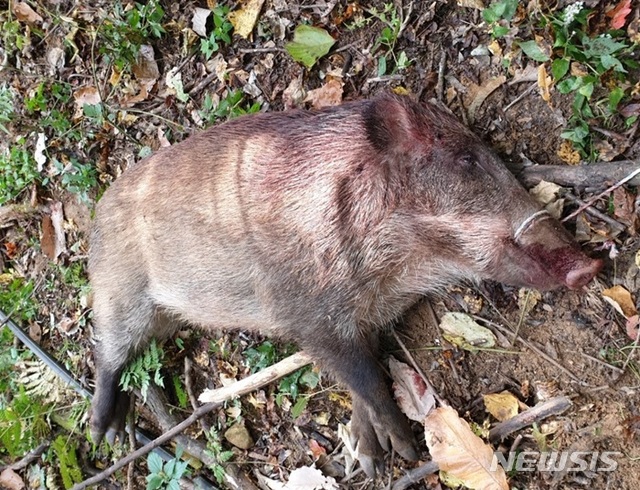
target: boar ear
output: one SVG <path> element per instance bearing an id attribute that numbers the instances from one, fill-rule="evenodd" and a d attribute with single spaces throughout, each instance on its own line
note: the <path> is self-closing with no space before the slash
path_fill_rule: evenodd
<path id="1" fill-rule="evenodd" d="M 424 109 L 407 97 L 403 97 L 387 94 L 371 100 L 364 110 L 363 115 L 368 138 L 378 151 L 391 151 L 395 153 L 406 153 L 432 143 L 432 135 L 421 127 L 424 123 L 425 119 L 422 113 Z"/>

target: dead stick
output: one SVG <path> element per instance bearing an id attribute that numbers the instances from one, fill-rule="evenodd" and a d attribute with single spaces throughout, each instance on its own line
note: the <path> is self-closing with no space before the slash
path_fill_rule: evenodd
<path id="1" fill-rule="evenodd" d="M 213 390 L 205 390 L 199 397 L 199 401 L 203 403 L 222 402 L 245 394 L 255 390 L 292 372 L 312 362 L 308 355 L 303 352 L 299 352 L 273 365 L 246 378 L 240 380 L 228 386 Z"/>
<path id="2" fill-rule="evenodd" d="M 10 469 L 16 471 L 22 470 L 41 457 L 42 453 L 50 446 L 49 442 L 45 442 L 40 445 L 35 449 L 31 451 L 18 461 L 8 465 L 4 465 L 0 466 L 0 473 L 6 469 Z"/>
<path id="3" fill-rule="evenodd" d="M 553 398 L 545 402 L 540 403 L 532 408 L 527 410 L 504 422 L 497 424 L 489 433 L 489 440 L 495 443 L 501 441 L 510 434 L 516 431 L 529 426 L 538 421 L 564 412 L 571 406 L 571 401 L 566 397 L 562 396 Z"/>
<path id="4" fill-rule="evenodd" d="M 536 185 L 543 180 L 553 182 L 559 185 L 575 187 L 580 189 L 589 188 L 603 188 L 608 183 L 619 181 L 640 167 L 640 160 L 625 160 L 614 162 L 600 162 L 587 165 L 538 165 L 526 167 L 519 173 L 518 178 L 525 186 L 530 187 Z M 640 176 L 636 175 L 627 182 L 630 185 L 640 185 Z"/>
<path id="5" fill-rule="evenodd" d="M 591 198 L 587 201 L 575 211 L 564 218 L 561 222 L 565 222 L 571 218 L 577 215 L 585 209 L 595 203 L 597 200 L 613 191 L 625 183 L 633 179 L 636 175 L 640 175 L 640 166 L 624 178 L 620 180 L 615 184 L 606 189 L 599 194 Z"/>
<path id="6" fill-rule="evenodd" d="M 624 231 L 627 228 L 623 224 L 603 213 L 597 209 L 592 207 L 585 208 L 585 212 L 596 218 L 601 220 L 608 224 L 612 228 L 620 232 Z M 561 194 L 563 198 L 565 198 L 572 202 L 581 206 L 585 204 L 584 201 L 574 196 L 567 192 Z"/>
<path id="7" fill-rule="evenodd" d="M 408 488 L 412 485 L 418 482 L 428 475 L 438 472 L 439 470 L 438 464 L 433 461 L 430 461 L 414 469 L 409 471 L 401 478 L 396 481 L 392 486 L 392 490 L 404 490 Z"/>
<path id="8" fill-rule="evenodd" d="M 185 420 L 167 432 L 118 461 L 112 466 L 92 477 L 72 487 L 72 490 L 82 490 L 100 482 L 112 475 L 117 471 L 136 459 L 145 455 L 154 449 L 169 441 L 176 435 L 183 431 L 192 424 L 205 415 L 221 405 L 221 403 L 210 403 L 202 406 L 194 412 Z"/>
<path id="9" fill-rule="evenodd" d="M 213 400 L 203 405 L 193 412 L 191 416 L 162 435 L 123 458 L 102 472 L 74 486 L 71 490 L 82 490 L 104 480 L 129 463 L 167 442 L 205 415 L 218 407 L 226 400 L 251 392 L 268 383 L 276 380 L 311 362 L 310 358 L 304 352 L 299 352 L 263 370 L 226 387 L 215 390 L 207 390 L 200 397 L 200 401 Z"/>
<path id="10" fill-rule="evenodd" d="M 514 338 L 526 347 L 534 352 L 569 376 L 574 381 L 583 386 L 590 386 L 586 382 L 582 380 L 570 371 L 533 344 L 520 336 Z M 496 329 L 507 336 L 513 336 L 513 331 L 510 330 L 495 322 L 493 322 L 476 315 L 472 315 L 472 317 L 484 323 L 491 330 Z"/>

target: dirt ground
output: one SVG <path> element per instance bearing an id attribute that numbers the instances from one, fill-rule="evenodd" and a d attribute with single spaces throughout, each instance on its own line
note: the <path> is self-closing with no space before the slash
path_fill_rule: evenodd
<path id="1" fill-rule="evenodd" d="M 640 489 L 640 377 L 637 348 L 625 333 L 625 318 L 603 299 L 602 290 L 621 284 L 638 302 L 640 239 L 632 225 L 615 236 L 606 225 L 590 218 L 577 226 L 572 219 L 566 227 L 582 234 L 585 251 L 606 261 L 598 279 L 580 291 L 553 291 L 531 299 L 524 314 L 519 290 L 493 283 L 454 288 L 429 301 L 438 317 L 447 311 L 461 311 L 514 330 L 526 345 L 498 332 L 499 349 L 470 353 L 445 342 L 437 326 L 415 312 L 397 327 L 401 338 L 437 391 L 466 420 L 482 426 L 497 423 L 484 409 L 483 395 L 508 391 L 529 407 L 561 394 L 572 399 L 570 410 L 509 435 L 496 449 L 539 450 L 541 437 L 552 450 L 620 452 L 615 472 L 516 472 L 509 475 L 511 488 L 544 489 L 559 488 Z M 554 92 L 552 105 L 541 98 L 525 57 L 513 58 L 507 79 L 481 99 L 479 93 L 506 73 L 500 59 L 484 51 L 472 55 L 474 49 L 492 42 L 478 9 L 460 7 L 456 2 L 395 2 L 407 19 L 394 51 L 405 51 L 412 64 L 400 73 L 378 76 L 372 48 L 382 29 L 378 21 L 350 31 L 336 21 L 354 3 L 323 1 L 294 3 L 266 0 L 260 21 L 275 32 L 305 21 L 326 27 L 338 40 L 331 53 L 308 71 L 281 49 L 286 37 L 274 35 L 271 44 L 238 38 L 220 50 L 228 74 L 224 81 L 213 78 L 208 86 L 193 92 L 193 100 L 183 105 L 157 87 L 149 97 L 132 105 L 141 111 L 123 133 L 105 130 L 87 145 L 68 150 L 79 158 L 96 162 L 102 184 L 112 181 L 137 158 L 141 144 L 157 150 L 165 137 L 177 142 L 200 128 L 194 114 L 207 92 L 220 99 L 230 89 L 243 90 L 249 102 L 260 101 L 264 110 L 281 110 L 291 106 L 310 107 L 301 94 L 323 87 L 330 77 L 341 79 L 341 100 L 352 100 L 395 89 L 425 101 L 437 96 L 510 164 L 565 164 L 557 153 L 563 141 L 559 136 L 570 115 L 570 100 Z M 350 420 L 349 394 L 324 376 L 300 417 L 292 417 L 290 399 L 278 406 L 274 385 L 242 399 L 243 417 L 253 443 L 247 450 L 234 447 L 225 439 L 221 444 L 235 454 L 229 467 L 266 489 L 257 473 L 285 482 L 293 469 L 314 463 L 343 488 L 387 488 L 388 480 L 369 481 L 359 471 L 349 477 L 339 426 Z M 85 354 L 90 347 L 91 325 L 75 321 L 88 311 L 76 304 L 78 291 L 62 283 L 39 245 L 43 233 L 40 212 L 15 219 L 0 229 L 1 242 L 16 244 L 17 250 L 11 257 L 5 252 L 3 265 L 17 267 L 40 283 L 51 279 L 55 287 L 35 290 L 40 312 L 30 327 L 46 348 L 64 358 L 68 341 L 80 346 Z M 194 361 L 193 390 L 220 385 L 221 375 L 239 378 L 249 374 L 241 353 L 263 340 L 243 333 L 224 332 L 210 338 L 199 332 L 181 332 L 184 350 L 167 344 L 165 372 L 183 374 L 185 356 Z M 153 45 L 160 72 L 158 87 L 169 69 L 180 66 L 186 91 L 192 90 L 216 68 L 197 55 L 184 56 L 178 26 L 188 26 L 194 6 L 205 7 L 207 2 L 161 2 L 174 29 Z M 59 260 L 67 264 L 85 262 L 93 202 L 84 203 L 62 188 L 34 189 L 31 200 L 43 204 L 63 202 L 68 244 L 75 243 Z M 99 81 L 110 79 L 110 66 L 91 61 L 89 30 L 79 33 L 75 40 L 81 56 L 55 76 L 70 80 L 75 89 L 92 84 L 91 70 Z M 46 75 L 47 42 L 66 33 L 59 32 L 34 48 L 20 70 L 13 66 L 0 75 L 23 93 Z M 50 3 L 49 8 L 95 25 L 110 7 L 104 1 L 87 6 L 61 0 Z M 421 463 L 412 464 L 387 458 L 390 480 L 430 459 L 420 425 L 413 426 L 420 443 Z M 73 358 L 72 371 L 90 387 L 93 376 L 93 361 L 86 355 Z M 228 407 L 205 419 L 205 423 L 222 426 L 234 415 Z M 154 433 L 161 431 L 142 406 L 140 426 Z M 433 475 L 410 488 L 444 488 Z M 640 148 L 635 139 L 621 158 L 636 158 Z M 230 354 L 223 359 L 210 357 L 212 343 Z M 400 359 L 407 359 L 391 339 L 387 349 Z M 135 481 L 143 487 L 145 471 L 139 468 Z M 602 199 L 596 206 L 607 213 L 609 203 Z M 59 328 L 65 318 L 74 319 L 66 330 Z M 382 2 L 365 2 L 382 10 Z M 194 437 L 202 434 L 195 428 L 187 434 Z M 172 404 L 177 396 L 167 389 Z M 592 0 L 592 8 L 605 8 Z M 567 204 L 565 215 L 575 208 Z M 612 259 L 611 244 L 618 253 Z"/>

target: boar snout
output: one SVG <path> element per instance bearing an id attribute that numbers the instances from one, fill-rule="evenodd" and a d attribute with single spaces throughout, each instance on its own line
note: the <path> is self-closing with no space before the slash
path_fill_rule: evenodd
<path id="1" fill-rule="evenodd" d="M 595 277 L 602 267 L 602 260 L 589 258 L 580 250 L 575 242 L 562 226 L 547 211 L 540 211 L 527 218 L 520 226 L 514 235 L 515 244 L 534 263 L 533 270 L 537 264 L 541 270 L 542 276 L 547 276 L 541 283 L 534 281 L 532 285 L 541 289 L 552 289 L 558 287 L 565 286 L 571 289 L 578 289 L 586 285 Z"/>

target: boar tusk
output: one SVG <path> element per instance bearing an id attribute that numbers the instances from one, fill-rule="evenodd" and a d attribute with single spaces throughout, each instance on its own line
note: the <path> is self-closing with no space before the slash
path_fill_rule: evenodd
<path id="1" fill-rule="evenodd" d="M 538 219 L 546 219 L 553 218 L 547 210 L 540 210 L 527 218 L 522 222 L 514 234 L 514 238 L 515 242 L 518 242 L 523 233 Z"/>

